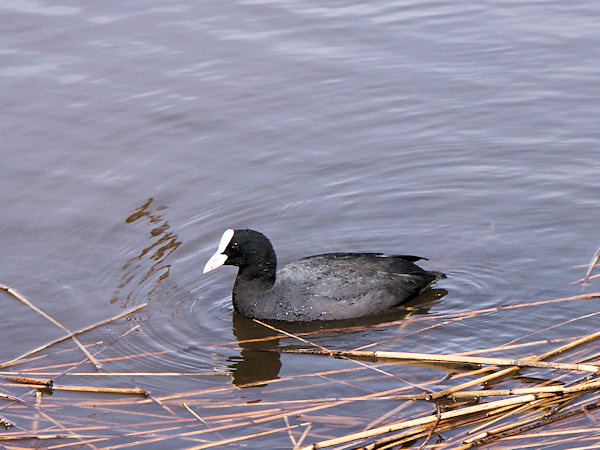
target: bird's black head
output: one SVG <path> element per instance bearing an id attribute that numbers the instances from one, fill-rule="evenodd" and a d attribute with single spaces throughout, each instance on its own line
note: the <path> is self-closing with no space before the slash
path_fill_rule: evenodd
<path id="1" fill-rule="evenodd" d="M 244 273 L 248 276 L 260 277 L 261 278 L 265 276 L 274 278 L 276 267 L 276 256 L 270 241 L 262 233 L 248 229 L 235 230 L 229 229 L 224 232 L 216 252 L 205 265 L 204 269 L 204 273 L 209 272 L 223 265 L 233 265 L 240 268 L 240 274 Z"/>

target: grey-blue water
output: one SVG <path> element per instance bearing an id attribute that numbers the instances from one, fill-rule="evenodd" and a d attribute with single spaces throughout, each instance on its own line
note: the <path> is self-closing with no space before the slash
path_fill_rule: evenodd
<path id="1" fill-rule="evenodd" d="M 598 283 L 568 285 L 582 277 L 600 242 L 600 25 L 600 4 L 594 1 L 492 2 L 409 1 L 333 2 L 282 0 L 223 2 L 100 2 L 0 0 L 0 284 L 10 285 L 73 332 L 148 301 L 149 305 L 132 316 L 81 336 L 84 344 L 106 343 L 104 370 L 108 373 L 192 373 L 188 376 L 115 378 L 96 376 L 63 379 L 63 383 L 146 387 L 168 404 L 176 417 L 197 420 L 179 404 L 186 401 L 210 424 L 222 424 L 197 396 L 223 391 L 223 401 L 242 413 L 246 402 L 276 402 L 291 398 L 352 396 L 365 375 L 324 383 L 300 374 L 357 367 L 350 362 L 297 355 L 274 356 L 240 349 L 238 342 L 261 327 L 232 315 L 230 294 L 236 271 L 226 267 L 202 277 L 202 268 L 226 228 L 252 227 L 269 236 L 282 262 L 316 253 L 365 250 L 415 254 L 430 258 L 423 266 L 449 275 L 429 296 L 418 301 L 421 316 L 433 316 L 597 291 Z M 447 353 L 491 347 L 599 310 L 595 300 L 484 314 L 422 331 L 422 322 L 316 336 L 317 343 L 333 348 L 356 348 L 382 341 L 378 349 Z M 7 361 L 65 334 L 63 330 L 1 291 L 0 361 Z M 159 432 L 153 445 L 181 448 L 286 426 L 282 419 L 193 437 L 182 437 L 185 427 Z M 117 416 L 100 395 L 97 409 L 114 437 L 93 444 L 99 447 L 136 443 L 147 416 Z M 13 371 L 71 364 L 83 356 L 66 343 L 48 351 L 45 360 L 12 367 Z M 543 340 L 593 332 L 598 320 L 592 316 L 533 335 Z M 36 425 L 10 404 L 0 404 L 0 413 L 27 431 L 55 427 L 51 422 Z M 409 366 L 393 366 L 396 375 L 418 385 L 442 373 Z M 284 448 L 294 446 L 286 431 L 244 441 L 249 446 Z M 394 407 L 378 403 L 365 419 L 365 405 L 345 404 L 343 413 L 369 422 Z M 58 418 L 69 428 L 88 421 L 91 412 L 83 406 Z M 340 434 L 316 423 L 305 443 Z M 398 386 L 399 380 L 379 377 L 366 383 L 372 391 Z M 65 405 L 81 398 L 65 392 L 42 400 Z M 140 404 L 138 412 L 166 414 L 160 406 Z M 235 386 L 258 380 L 265 382 L 242 389 Z M 285 387 L 267 380 L 291 379 Z M 95 371 L 87 361 L 77 371 Z M 110 360 L 118 355 L 151 355 Z M 290 431 L 298 438 L 305 426 Z M 334 408 L 319 414 L 342 414 Z M 362 430 L 357 424 L 342 431 Z"/>

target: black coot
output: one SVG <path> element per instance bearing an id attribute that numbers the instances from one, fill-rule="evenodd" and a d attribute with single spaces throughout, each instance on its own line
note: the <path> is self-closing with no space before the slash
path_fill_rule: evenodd
<path id="1" fill-rule="evenodd" d="M 224 232 L 217 250 L 204 267 L 204 274 L 224 264 L 239 267 L 232 294 L 233 305 L 236 311 L 245 316 L 260 319 L 270 319 L 294 322 L 343 319 L 353 318 L 384 311 L 415 297 L 445 275 L 439 272 L 426 271 L 414 264 L 420 257 L 405 255 L 392 255 L 377 253 L 331 253 L 307 257 L 290 263 L 277 270 L 277 259 L 270 241 L 261 233 L 250 229 L 236 230 L 229 229 Z"/>

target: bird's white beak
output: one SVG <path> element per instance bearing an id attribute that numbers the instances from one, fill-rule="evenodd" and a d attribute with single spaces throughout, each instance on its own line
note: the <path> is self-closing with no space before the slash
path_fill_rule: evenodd
<path id="1" fill-rule="evenodd" d="M 217 251 L 209 260 L 206 264 L 203 270 L 203 274 L 205 274 L 223 265 L 227 259 L 229 257 L 228 256 Z"/>
<path id="2" fill-rule="evenodd" d="M 215 254 L 211 257 L 204 267 L 203 274 L 205 274 L 223 265 L 228 258 L 228 256 L 223 253 L 231 241 L 234 235 L 234 230 L 230 229 L 227 229 L 222 236 L 217 250 Z"/>

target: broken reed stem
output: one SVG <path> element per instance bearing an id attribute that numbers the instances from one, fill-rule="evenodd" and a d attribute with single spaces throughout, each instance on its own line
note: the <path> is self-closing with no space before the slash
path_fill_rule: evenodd
<path id="1" fill-rule="evenodd" d="M 289 349 L 276 349 L 277 352 L 323 355 L 339 357 L 354 357 L 384 359 L 390 359 L 404 361 L 421 361 L 451 363 L 462 364 L 473 364 L 507 366 L 527 367 L 589 372 L 596 373 L 600 372 L 600 367 L 595 365 L 558 363 L 537 361 L 521 359 L 517 360 L 513 360 L 502 358 L 477 357 L 456 355 L 430 354 L 403 352 L 377 351 L 358 351 L 354 350 L 346 351 L 337 350 Z"/>
<path id="2" fill-rule="evenodd" d="M 32 434 L 30 435 L 8 436 L 3 436 L 1 440 L 4 441 L 11 441 L 32 440 L 34 441 L 39 440 L 48 440 L 63 439 L 67 439 L 80 438 L 75 436 L 59 434 Z"/>
<path id="3" fill-rule="evenodd" d="M 66 336 L 57 339 L 21 355 L 7 362 L 0 364 L 0 369 L 17 364 L 21 360 L 34 354 L 44 350 L 54 345 L 84 333 L 93 329 L 107 324 L 137 311 L 148 305 L 148 302 L 143 304 L 122 313 L 110 319 L 107 319 L 79 330 L 80 331 L 73 332 Z M 4 289 L 4 286 L 0 285 L 0 289 Z"/>
<path id="4" fill-rule="evenodd" d="M 53 384 L 53 380 L 51 379 L 30 378 L 26 377 L 2 376 L 3 379 L 17 383 L 21 384 L 25 384 L 31 386 L 43 388 L 51 388 Z"/>
<path id="5" fill-rule="evenodd" d="M 102 393 L 128 394 L 142 395 L 146 397 L 150 394 L 147 390 L 139 388 L 119 388 L 72 386 L 68 386 L 54 385 L 54 384 L 52 379 L 43 379 L 20 377 L 3 376 L 3 379 L 36 388 L 67 391 L 89 392 Z"/>

